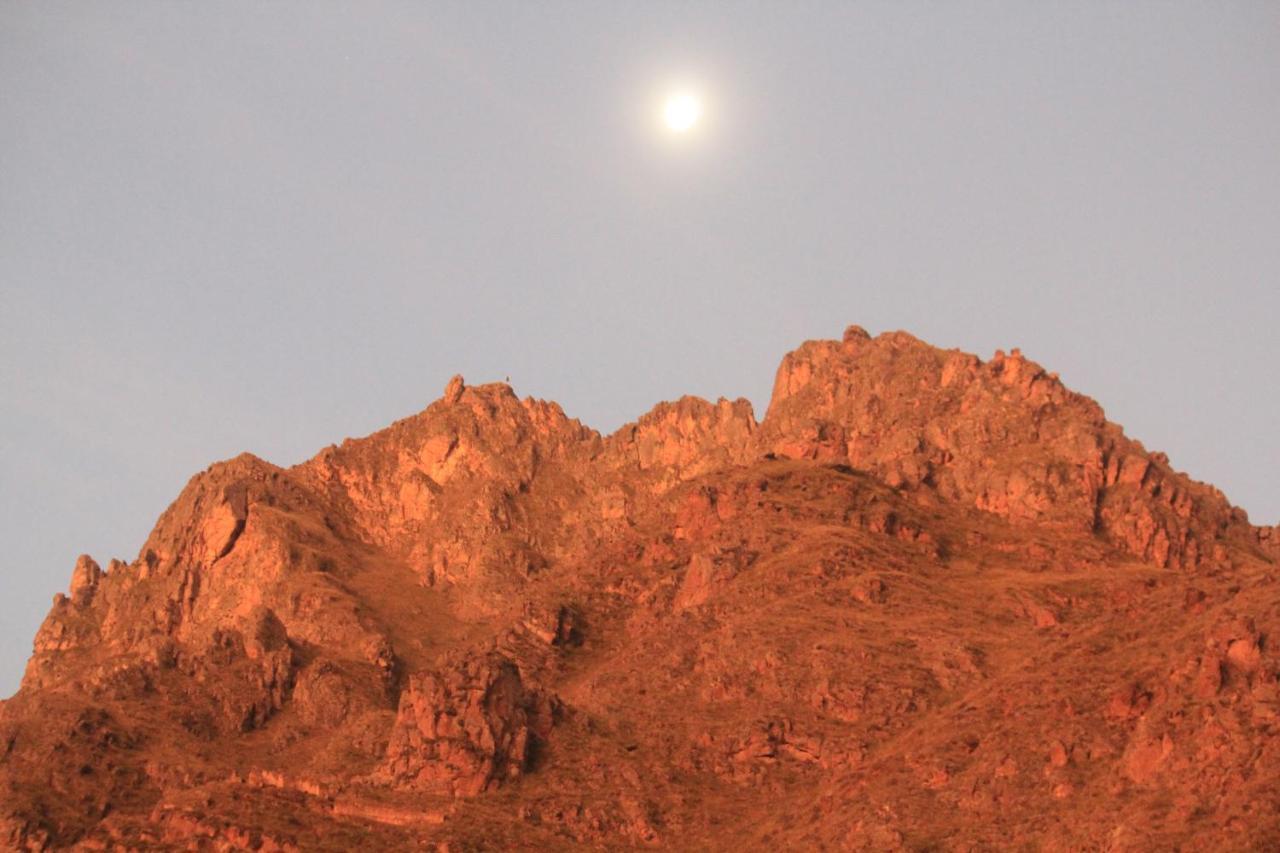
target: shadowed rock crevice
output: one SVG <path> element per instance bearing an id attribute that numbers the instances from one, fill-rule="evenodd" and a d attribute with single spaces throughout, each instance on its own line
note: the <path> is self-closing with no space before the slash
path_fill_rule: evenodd
<path id="1" fill-rule="evenodd" d="M 245 529 L 248 519 L 248 506 L 245 502 L 236 514 L 233 526 L 227 537 L 226 543 L 217 554 L 214 559 L 214 563 L 230 554 Z M 242 495 L 241 502 L 245 500 Z"/>

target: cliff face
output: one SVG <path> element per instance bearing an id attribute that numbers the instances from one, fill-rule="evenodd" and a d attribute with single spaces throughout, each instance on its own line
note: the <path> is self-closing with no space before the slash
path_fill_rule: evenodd
<path id="1" fill-rule="evenodd" d="M 424 843 L 536 848 L 587 846 L 866 848 L 1031 844 L 1138 849 L 1202 842 L 1240 849 L 1280 843 L 1280 684 L 1272 637 L 1280 621 L 1278 528 L 1256 528 L 1216 490 L 1181 475 L 1018 351 L 986 361 L 893 332 L 873 338 L 852 326 L 840 341 L 810 341 L 783 359 L 767 414 L 758 424 L 748 403 L 681 398 L 604 438 L 545 402 L 518 399 L 506 385 L 467 386 L 459 377 L 425 411 L 286 470 L 245 454 L 192 478 L 130 564 L 81 558 L 38 634 L 21 692 L 0 708 L 0 840 L 14 848 L 133 846 L 203 849 L 417 849 Z"/>

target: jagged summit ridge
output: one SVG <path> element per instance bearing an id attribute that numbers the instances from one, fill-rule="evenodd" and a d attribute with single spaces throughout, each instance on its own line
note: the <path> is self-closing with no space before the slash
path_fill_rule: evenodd
<path id="1" fill-rule="evenodd" d="M 558 405 L 527 399 L 521 403 L 504 383 L 469 388 L 456 376 L 441 399 L 420 416 L 430 419 L 439 406 L 461 405 L 480 419 L 468 425 L 471 435 L 501 436 L 506 443 L 491 449 L 500 462 L 482 467 L 486 475 L 527 453 L 529 459 L 516 482 L 532 478 L 534 465 L 564 460 L 624 472 L 639 469 L 658 490 L 726 466 L 749 464 L 765 456 L 842 462 L 873 473 L 895 488 L 923 490 L 1014 519 L 1051 520 L 1100 532 L 1136 556 L 1159 565 L 1195 567 L 1222 535 L 1253 535 L 1241 511 L 1233 509 L 1221 493 L 1172 471 L 1164 454 L 1151 454 L 1105 419 L 1098 404 L 1065 388 L 1057 377 L 1014 350 L 985 362 L 962 352 L 934 348 L 903 332 L 874 337 L 851 325 L 841 341 L 810 341 L 782 359 L 766 416 L 758 424 L 748 400 L 709 402 L 693 396 L 662 404 L 606 438 L 566 417 Z M 447 461 L 459 438 L 451 433 L 426 440 L 419 451 L 440 459 L 405 468 L 401 514 L 420 512 L 437 484 L 431 465 L 457 466 Z M 379 504 L 374 513 L 384 517 L 388 507 Z M 377 447 L 381 433 L 364 440 Z"/>
<path id="2" fill-rule="evenodd" d="M 840 341 L 810 341 L 783 357 L 765 418 L 757 423 L 750 402 L 686 398 L 662 404 L 606 437 L 567 416 L 558 404 L 517 396 L 505 382 L 471 386 L 455 375 L 440 398 L 422 412 L 362 439 L 347 440 L 288 470 L 245 453 L 197 475 L 161 518 L 133 564 L 111 561 L 112 583 L 179 574 L 177 601 L 156 618 L 165 631 L 183 633 L 197 604 L 220 612 L 245 608 L 241 580 L 226 570 L 212 589 L 200 574 L 228 556 L 244 534 L 259 551 L 299 537 L 297 517 L 322 518 L 325 529 L 301 537 L 319 552 L 341 551 L 351 539 L 386 549 L 414 570 L 423 584 L 456 586 L 482 610 L 494 589 L 535 573 L 594 535 L 593 526 L 626 518 L 640 501 L 712 472 L 778 458 L 850 465 L 905 493 L 970 506 L 1017 522 L 1053 523 L 1096 534 L 1135 557 L 1160 567 L 1191 568 L 1230 560 L 1228 544 L 1266 551 L 1277 548 L 1274 528 L 1253 528 L 1216 488 L 1191 481 L 1108 422 L 1096 402 L 1072 391 L 1016 349 L 983 362 L 974 355 L 932 347 L 901 331 L 874 336 L 852 325 Z M 73 574 L 72 599 L 91 600 L 104 574 L 84 557 Z M 65 648 L 66 638 L 51 642 L 43 628 L 36 649 Z M 281 511 L 290 518 L 286 530 L 271 529 Z M 250 524 L 250 506 L 264 508 Z"/>
<path id="3" fill-rule="evenodd" d="M 457 375 L 425 410 L 286 469 L 245 454 L 198 473 L 161 517 L 132 564 L 81 557 L 39 632 L 21 692 L 0 710 L 0 833 L 13 846 L 104 844 L 322 849 L 411 849 L 430 839 L 512 847 L 724 845 L 723 815 L 784 800 L 791 815 L 819 805 L 823 820 L 734 828 L 738 846 L 890 848 L 953 836 L 982 847 L 1006 838 L 1019 816 L 1056 814 L 1054 835 L 1087 847 L 1115 837 L 1093 804 L 1122 790 L 1133 814 L 1155 813 L 1176 797 L 1182 817 L 1132 835 L 1134 849 L 1184 841 L 1211 812 L 1220 830 L 1250 807 L 1260 833 L 1222 837 L 1268 839 L 1280 816 L 1255 805 L 1274 778 L 1279 663 L 1267 639 L 1280 625 L 1274 582 L 1280 529 L 1255 527 L 1214 488 L 1189 480 L 1106 420 L 1100 407 L 1015 350 L 984 360 L 894 331 L 873 337 L 855 325 L 838 341 L 808 341 L 783 359 L 763 419 L 743 400 L 665 402 L 607 437 L 502 383 L 470 385 Z M 1224 779 L 1248 778 L 1224 798 Z M 479 802 L 498 797 L 504 818 Z"/>

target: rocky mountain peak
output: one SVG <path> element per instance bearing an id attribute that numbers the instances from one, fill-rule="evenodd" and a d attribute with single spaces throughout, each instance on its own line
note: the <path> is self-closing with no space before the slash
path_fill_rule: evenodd
<path id="1" fill-rule="evenodd" d="M 807 342 L 783 358 L 763 421 L 746 400 L 679 398 L 604 437 L 566 415 L 557 404 L 518 396 L 507 383 L 469 385 L 457 375 L 425 410 L 286 469 L 244 453 L 195 475 L 160 519 L 132 563 L 80 557 L 38 634 L 21 692 L 0 707 L 0 843 L 12 848 L 413 849 L 427 843 L 553 849 L 633 846 L 872 849 L 1008 843 L 1149 849 L 1205 842 L 1263 848 L 1280 838 L 1277 720 L 1280 528 L 1256 528 L 1214 488 L 1189 479 L 1105 419 L 1101 408 L 1015 349 L 986 360 L 895 332 L 873 336 L 853 325 L 837 340 Z"/>
<path id="2" fill-rule="evenodd" d="M 1247 538 L 1251 530 L 1220 492 L 1174 471 L 1163 454 L 1151 454 L 1106 419 L 1095 401 L 1065 388 L 1058 377 L 1016 350 L 996 352 L 988 362 L 960 351 L 935 348 L 902 331 L 872 337 L 852 326 L 841 341 L 811 341 L 785 357 L 778 371 L 770 406 L 758 435 L 763 451 L 790 458 L 840 461 L 875 474 L 893 487 L 931 490 L 941 497 L 1016 520 L 1052 522 L 1103 534 L 1134 555 L 1162 566 L 1195 567 L 1213 551 L 1219 536 Z"/>

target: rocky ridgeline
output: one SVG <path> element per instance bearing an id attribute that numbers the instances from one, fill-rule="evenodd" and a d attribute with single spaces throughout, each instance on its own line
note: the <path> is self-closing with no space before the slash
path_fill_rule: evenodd
<path id="1" fill-rule="evenodd" d="M 811 342 L 785 357 L 777 376 L 768 413 L 759 431 L 761 448 L 789 457 L 839 460 L 873 473 L 894 487 L 935 490 L 943 499 L 961 502 L 1017 521 L 1054 522 L 1098 533 L 1135 557 L 1162 567 L 1189 568 L 1226 559 L 1223 540 L 1244 544 L 1254 533 L 1243 513 L 1232 508 L 1221 492 L 1173 471 L 1165 454 L 1150 453 L 1107 420 L 1095 401 L 1066 389 L 1057 377 L 1014 350 L 983 363 L 976 356 L 933 348 L 900 331 L 872 338 L 859 327 L 850 327 L 841 342 Z"/>
<path id="2" fill-rule="evenodd" d="M 766 416 L 758 423 L 748 402 L 682 397 L 603 438 L 550 403 L 517 397 L 506 384 L 468 386 L 457 376 L 425 411 L 286 470 L 246 454 L 198 473 L 162 516 L 132 564 L 81 557 L 37 636 L 21 693 L 0 709 L 0 826 L 11 846 L 41 849 L 98 834 L 117 840 L 173 839 L 188 830 L 236 840 L 252 820 L 173 793 L 222 785 L 226 775 L 304 773 L 307 785 L 276 786 L 316 820 L 353 820 L 385 827 L 448 823 L 442 801 L 476 798 L 522 780 L 546 755 L 568 755 L 578 779 L 600 788 L 595 801 L 557 782 L 521 807 L 521 822 L 583 842 L 657 843 L 680 822 L 649 791 L 629 751 L 613 764 L 574 752 L 573 739 L 597 744 L 610 727 L 656 726 L 648 741 L 670 767 L 737 785 L 768 785 L 778 766 L 843 778 L 860 771 L 876 747 L 845 730 L 869 724 L 893 733 L 949 690 L 986 679 L 982 654 L 934 636 L 912 640 L 914 662 L 875 687 L 849 680 L 842 658 L 827 662 L 820 648 L 780 669 L 794 649 L 743 657 L 740 649 L 767 647 L 744 620 L 731 643 L 722 636 L 735 592 L 776 572 L 786 580 L 756 593 L 761 601 L 813 591 L 874 621 L 914 594 L 932 608 L 928 585 L 902 588 L 904 574 L 945 564 L 988 565 L 1019 554 L 1026 564 L 1075 570 L 1127 562 L 1180 571 L 1178 584 L 1272 568 L 1280 554 L 1280 528 L 1256 528 L 1214 488 L 1188 479 L 1106 420 L 1099 406 L 1015 351 L 987 360 L 930 346 L 900 331 L 873 337 L 851 326 L 840 341 L 809 341 L 782 360 Z M 1278 698 L 1265 625 L 1275 611 L 1216 613 L 1214 593 L 1190 585 L 1176 619 L 1213 619 L 1183 634 L 1202 638 L 1203 650 L 1157 670 L 1182 692 L 1121 684 L 1101 718 L 1132 729 L 1113 751 L 1124 778 L 1141 785 L 1192 760 L 1169 745 L 1191 740 L 1218 743 L 1210 762 L 1248 764 L 1242 745 L 1259 743 L 1252 727 L 1227 746 L 1197 709 L 1206 702 L 1246 701 L 1261 726 Z M 701 702 L 758 709 L 745 728 L 676 732 L 652 721 L 651 689 L 664 703 Z M 1081 613 L 1120 613 L 1055 591 L 1049 598 L 1018 593 L 1007 610 L 1037 632 L 1065 631 Z M 1055 791 L 1071 791 L 1072 745 L 1063 736 L 1050 749 Z M 231 750 L 187 765 L 158 746 L 165 730 L 196 753 Z M 920 760 L 927 789 L 944 790 L 961 771 Z M 819 637 L 854 625 L 843 616 L 842 629 L 792 621 L 782 634 Z M 659 656 L 672 637 L 699 637 L 680 660 Z M 696 674 L 702 681 L 638 678 L 639 667 Z M 897 831 L 866 823 L 866 838 L 892 839 Z M 289 829 L 260 832 L 280 847 Z M 582 650 L 590 636 L 605 664 Z M 1004 779 L 1010 758 L 987 768 Z M 931 616 L 902 611 L 900 625 Z"/>

